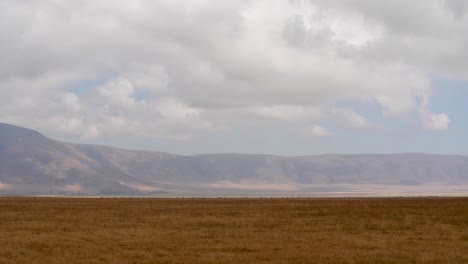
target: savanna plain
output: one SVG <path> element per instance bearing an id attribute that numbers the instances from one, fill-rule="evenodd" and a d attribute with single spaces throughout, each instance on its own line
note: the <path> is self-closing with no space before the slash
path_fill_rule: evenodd
<path id="1" fill-rule="evenodd" d="M 208 199 L 98 198 L 0 198 L 0 263 L 468 263 L 468 198 L 286 198 L 242 199 L 238 198 Z"/>

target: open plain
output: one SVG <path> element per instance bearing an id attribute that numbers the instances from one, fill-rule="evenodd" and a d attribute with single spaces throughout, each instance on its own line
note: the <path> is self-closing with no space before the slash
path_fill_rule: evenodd
<path id="1" fill-rule="evenodd" d="M 231 199 L 227 198 L 217 199 L 90 198 L 0 198 L 0 263 L 468 263 L 468 198 L 365 198 L 301 199 L 297 198 Z"/>

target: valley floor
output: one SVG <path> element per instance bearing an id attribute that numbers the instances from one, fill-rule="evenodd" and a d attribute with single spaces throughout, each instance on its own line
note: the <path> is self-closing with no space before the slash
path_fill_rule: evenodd
<path id="1" fill-rule="evenodd" d="M 0 198 L 0 263 L 468 263 L 468 198 L 375 198 L 269 199 L 183 199 L 107 198 L 103 199 L 55 198 Z"/>

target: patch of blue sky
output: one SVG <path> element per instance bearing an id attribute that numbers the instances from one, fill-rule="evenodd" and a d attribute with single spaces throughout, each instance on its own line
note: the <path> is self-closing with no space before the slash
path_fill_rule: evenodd
<path id="1" fill-rule="evenodd" d="M 79 95 L 89 94 L 91 92 L 96 88 L 102 85 L 107 82 L 108 78 L 101 78 L 97 79 L 91 79 L 81 80 L 77 82 L 72 84 L 68 89 L 69 92 Z"/>
<path id="2" fill-rule="evenodd" d="M 439 141 L 445 144 L 440 144 L 439 149 L 445 149 L 450 148 L 445 152 L 449 152 L 468 155 L 468 81 L 459 80 L 437 79 L 433 79 L 433 92 L 429 107 L 434 113 L 445 113 L 450 117 L 451 121 L 449 129 L 441 135 L 438 136 L 442 137 Z M 438 144 L 438 142 L 433 141 L 428 143 Z"/>
<path id="3" fill-rule="evenodd" d="M 134 99 L 138 101 L 147 101 L 152 99 L 153 98 L 153 94 L 150 91 L 146 90 L 135 90 L 131 96 Z"/>
<path id="4" fill-rule="evenodd" d="M 451 117 L 453 125 L 462 126 L 468 133 L 468 81 L 441 79 L 435 79 L 432 84 L 433 90 L 429 107 L 433 112 L 438 113 L 442 112 L 447 114 Z"/>

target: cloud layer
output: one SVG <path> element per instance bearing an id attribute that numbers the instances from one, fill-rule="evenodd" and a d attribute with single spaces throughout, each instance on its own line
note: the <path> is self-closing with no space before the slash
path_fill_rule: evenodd
<path id="1" fill-rule="evenodd" d="M 424 130 L 447 130 L 451 119 L 444 113 L 433 113 L 430 108 L 431 83 L 433 78 L 467 80 L 468 58 L 468 5 L 463 0 L 379 1 L 365 0 L 333 1 L 237 1 L 144 1 L 103 0 L 59 1 L 4 0 L 0 4 L 0 36 L 2 40 L 0 68 L 0 121 L 26 125 L 47 131 L 88 138 L 131 135 L 158 138 L 187 139 L 199 134 L 255 124 L 296 124 L 313 137 L 331 136 L 339 132 L 330 130 L 325 125 L 333 123 L 344 129 L 384 130 L 386 119 L 415 119 Z M 369 118 L 376 113 L 360 113 L 353 108 L 355 104 L 374 105 L 379 118 Z"/>

